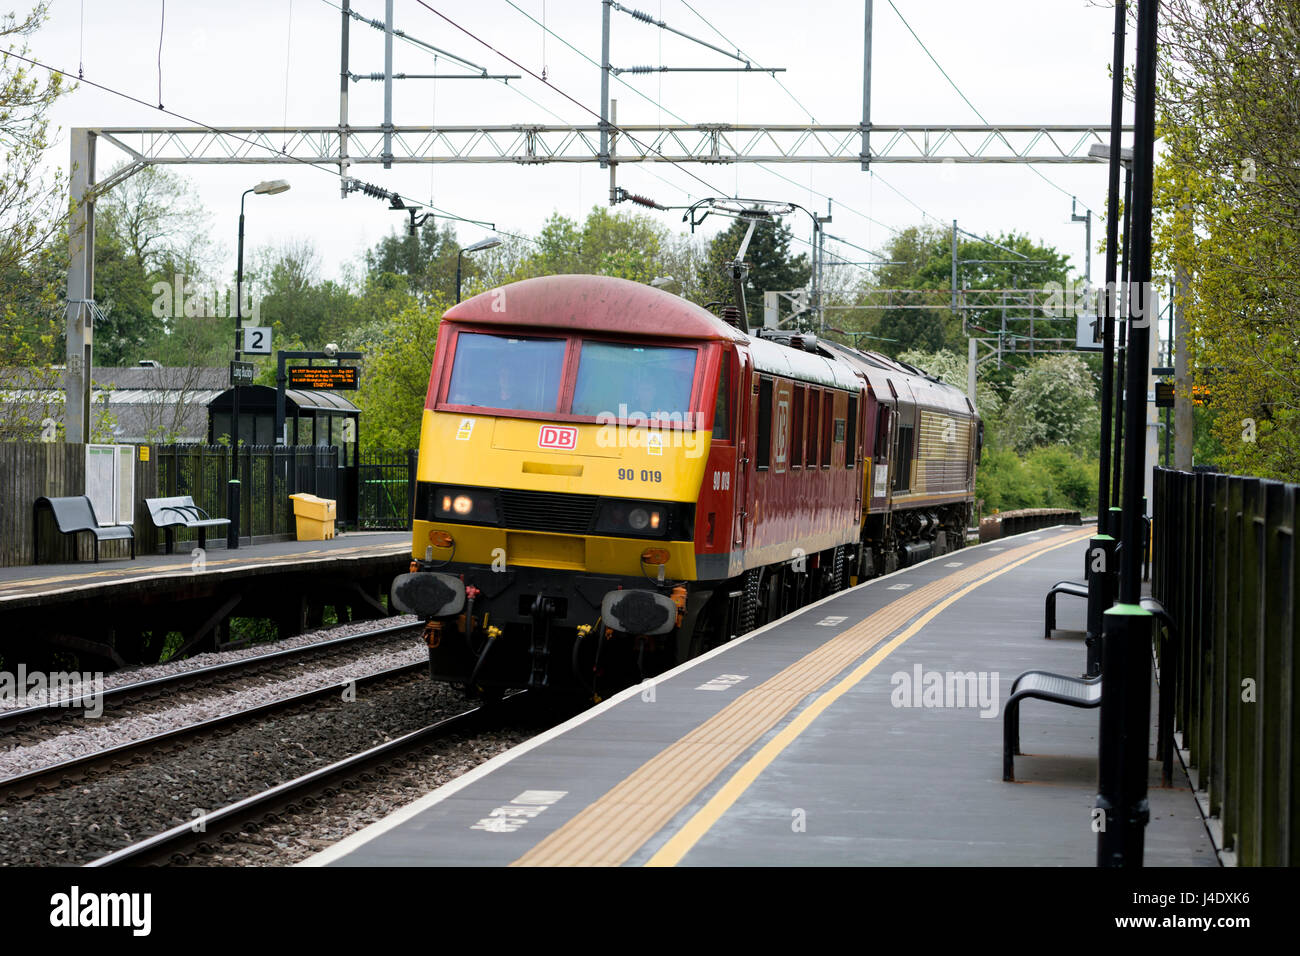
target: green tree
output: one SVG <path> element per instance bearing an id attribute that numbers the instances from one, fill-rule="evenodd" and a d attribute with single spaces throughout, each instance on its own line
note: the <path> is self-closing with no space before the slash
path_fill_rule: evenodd
<path id="1" fill-rule="evenodd" d="M 667 234 L 666 229 L 644 214 L 614 212 L 599 206 L 593 208 L 581 226 L 574 221 L 556 214 L 547 221 L 538 238 L 538 247 L 530 265 L 541 274 L 579 273 L 614 276 L 647 283 L 657 276 L 660 256 Z"/>
<path id="2" fill-rule="evenodd" d="M 208 279 L 211 258 L 207 211 L 195 200 L 192 182 L 164 168 L 148 166 L 106 193 L 97 204 L 95 256 L 95 298 L 101 315 L 95 331 L 95 362 L 102 366 L 131 365 L 143 358 L 157 359 L 163 352 L 175 357 L 176 348 L 168 346 L 176 333 L 191 348 L 200 337 L 188 325 L 214 326 L 213 314 L 193 315 L 197 292 L 208 305 L 218 302 Z M 191 365 L 207 356 L 186 357 L 182 364 Z"/>
<path id="3" fill-rule="evenodd" d="M 958 287 L 971 290 L 1048 289 L 1053 283 L 1063 288 L 1069 280 L 1068 257 L 1025 236 L 1011 233 L 980 241 L 959 233 L 956 251 L 958 262 Z M 967 333 L 963 333 L 963 318 L 945 303 L 942 307 L 922 307 L 934 298 L 894 293 L 898 307 L 883 309 L 872 330 L 881 337 L 881 350 L 892 356 L 911 349 L 933 352 L 946 348 L 961 353 L 966 347 L 965 334 L 994 335 L 1001 333 L 1002 311 L 1000 298 L 995 307 L 965 311 Z M 952 291 L 953 252 L 951 231 L 936 227 L 912 226 L 896 234 L 883 251 L 891 263 L 880 267 L 871 286 L 876 289 Z M 1034 337 L 1074 336 L 1073 319 L 1038 319 L 1034 322 Z M 1007 346 L 1012 349 L 1031 331 L 1027 322 L 1010 321 Z M 1027 311 L 1008 298 L 1010 316 L 1019 317 Z"/>
<path id="4" fill-rule="evenodd" d="M 256 256 L 255 288 L 259 297 L 259 317 L 261 324 L 272 326 L 280 342 L 296 342 L 297 346 L 281 345 L 282 348 L 296 347 L 318 349 L 333 340 L 346 347 L 351 334 L 363 321 L 362 300 L 345 282 L 320 278 L 320 256 L 310 239 L 284 242 L 276 248 L 263 250 Z"/>
<path id="5" fill-rule="evenodd" d="M 1096 449 L 1099 438 L 1100 416 L 1093 379 L 1086 364 L 1074 355 L 1062 354 L 1040 358 L 1015 376 L 1002 419 L 1007 443 L 1022 455 L 1040 446 L 1067 445 L 1082 450 Z"/>
<path id="6" fill-rule="evenodd" d="M 372 326 L 357 399 L 361 412 L 361 437 L 366 449 L 401 449 L 418 447 L 424 402 L 430 377 L 441 315 L 451 304 L 447 299 L 435 297 L 425 305 L 408 304 L 381 325 Z"/>
<path id="7" fill-rule="evenodd" d="M 382 239 L 364 255 L 366 271 L 370 280 L 389 274 L 401 277 L 407 282 L 409 291 L 421 301 L 429 301 L 437 295 L 454 302 L 457 255 L 461 247 L 453 227 L 449 224 L 438 225 L 437 220 L 428 220 L 414 235 L 394 233 Z M 468 274 L 474 270 L 473 256 L 464 257 L 463 273 Z"/>
<path id="8" fill-rule="evenodd" d="M 1212 433 L 1220 466 L 1238 473 L 1300 481 L 1300 299 L 1294 293 L 1300 273 L 1300 170 L 1294 161 L 1300 147 L 1300 8 L 1288 0 L 1170 0 L 1162 8 L 1158 133 L 1165 144 L 1156 175 L 1154 265 L 1170 275 L 1184 269 L 1189 282 L 1181 300 L 1192 333 L 1186 347 L 1196 383 L 1209 389 Z M 1197 452 L 1215 447 L 1197 438 Z"/>
<path id="9" fill-rule="evenodd" d="M 57 239 L 64 219 L 66 181 L 60 172 L 47 173 L 43 164 L 50 141 L 50 110 L 67 88 L 62 76 L 54 73 L 42 82 L 41 75 L 7 54 L 27 52 L 26 40 L 45 22 L 49 5 L 42 0 L 23 18 L 12 12 L 0 16 L 0 369 L 24 369 L 21 382 L 6 382 L 11 387 L 22 385 L 32 396 L 61 385 L 61 375 L 50 366 L 62 359 L 64 343 L 62 299 L 63 277 L 56 258 L 46 250 Z M 30 439 L 40 435 L 44 419 L 54 417 L 44 402 L 10 403 L 0 422 L 0 440 Z"/>

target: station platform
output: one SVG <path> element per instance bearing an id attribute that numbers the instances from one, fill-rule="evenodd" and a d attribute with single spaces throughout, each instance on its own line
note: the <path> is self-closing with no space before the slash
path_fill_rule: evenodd
<path id="1" fill-rule="evenodd" d="M 243 546 L 236 550 L 216 548 L 197 556 L 191 543 L 179 543 L 173 555 L 140 555 L 135 559 L 0 568 L 0 656 L 7 662 L 39 662 L 54 653 L 71 651 L 89 659 L 98 667 L 154 662 L 163 644 L 155 636 L 180 632 L 185 649 L 220 649 L 231 617 L 258 618 L 273 622 L 282 638 L 320 624 L 325 606 L 334 608 L 340 619 L 377 618 L 389 613 L 382 601 L 394 577 L 410 567 L 410 531 L 392 532 L 352 532 L 324 541 L 284 541 Z"/>
<path id="2" fill-rule="evenodd" d="M 191 554 L 191 542 L 179 542 L 172 555 L 139 555 L 135 560 L 106 559 L 96 564 L 88 560 L 74 563 L 29 565 L 0 568 L 0 607 L 50 602 L 72 592 L 89 592 L 150 584 L 160 578 L 178 578 L 200 573 Z M 400 553 L 410 559 L 410 531 L 394 532 L 352 532 L 322 541 L 287 541 L 241 546 L 238 550 L 209 549 L 203 561 L 203 573 L 217 573 L 239 576 L 274 567 L 314 563 L 328 563 L 352 558 Z"/>
<path id="3" fill-rule="evenodd" d="M 618 695 L 491 761 L 305 861 L 316 866 L 470 865 L 1011 865 L 1094 866 L 1096 849 L 1093 815 L 1099 713 L 1028 699 L 1021 707 L 1021 743 L 1014 784 L 1001 780 L 1002 706 L 1016 675 L 1033 667 L 1079 675 L 1086 661 L 1082 640 L 1042 638 L 1043 597 L 1055 582 L 1081 575 L 1088 527 L 1045 529 L 964 549 L 844 591 Z M 1185 774 L 1178 767 L 1173 788 L 1161 789 L 1158 763 L 1152 760 L 1146 865 L 1215 866 L 1219 864 Z M 1083 601 L 1061 601 L 1059 627 L 1083 629 Z"/>

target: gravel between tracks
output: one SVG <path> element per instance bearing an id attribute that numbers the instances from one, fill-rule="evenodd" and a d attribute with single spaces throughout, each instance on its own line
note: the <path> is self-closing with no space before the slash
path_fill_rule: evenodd
<path id="1" fill-rule="evenodd" d="M 62 865 L 83 863 L 198 815 L 416 729 L 472 706 L 457 689 L 430 682 L 425 674 L 418 674 L 391 686 L 360 688 L 356 701 L 335 700 L 221 735 L 205 736 L 178 751 L 156 756 L 44 793 L 26 797 L 11 797 L 0 804 L 0 863 L 8 865 Z"/>
<path id="2" fill-rule="evenodd" d="M 469 737 L 456 737 L 428 746 L 415 755 L 390 764 L 388 772 L 376 774 L 371 781 L 316 798 L 293 814 L 281 813 L 275 822 L 263 823 L 188 859 L 189 866 L 279 866 L 295 864 L 421 797 L 493 757 L 529 739 L 542 728 L 522 729 L 511 728 L 485 732 Z"/>
<path id="3" fill-rule="evenodd" d="M 314 667 L 305 662 L 306 672 L 290 677 L 259 676 L 237 687 L 184 694 L 188 699 L 144 713 L 102 720 L 85 719 L 44 740 L 0 753 L 0 778 L 27 772 L 98 751 L 308 691 L 359 678 L 378 671 L 422 661 L 428 656 L 425 646 L 413 638 L 407 644 L 388 647 L 341 664 Z"/>
<path id="4" fill-rule="evenodd" d="M 294 648 L 360 633 L 380 627 L 405 624 L 414 627 L 421 623 L 419 618 L 413 615 L 400 615 L 382 619 L 350 622 L 275 641 L 227 651 L 202 653 L 176 661 L 120 669 L 103 674 L 103 690 L 119 686 L 170 675 L 230 661 L 248 659 L 281 650 Z M 45 702 L 45 693 L 34 693 L 27 697 L 0 696 L 0 709 L 34 706 Z M 78 690 L 70 690 L 67 696 L 74 696 L 78 693 L 92 691 L 92 686 L 79 686 Z"/>

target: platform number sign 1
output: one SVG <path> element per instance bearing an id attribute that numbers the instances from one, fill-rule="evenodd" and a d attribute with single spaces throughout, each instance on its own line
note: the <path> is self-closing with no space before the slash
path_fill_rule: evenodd
<path id="1" fill-rule="evenodd" d="M 243 329 L 243 352 L 251 354 L 270 354 L 272 350 L 272 331 L 271 327 L 250 326 Z"/>

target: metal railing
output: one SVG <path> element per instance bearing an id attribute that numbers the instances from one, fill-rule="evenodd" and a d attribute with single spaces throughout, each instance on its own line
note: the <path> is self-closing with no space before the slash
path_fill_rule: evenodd
<path id="1" fill-rule="evenodd" d="M 1300 620 L 1296 613 L 1300 553 L 1295 526 L 1300 509 L 1300 485 L 1246 477 L 1156 469 L 1154 483 L 1154 554 L 1151 591 L 1175 620 L 1181 653 L 1168 654 L 1160 675 L 1162 699 L 1168 694 L 1172 716 L 1209 813 L 1221 823 L 1221 848 L 1232 851 L 1240 865 L 1295 865 L 1300 863 L 1300 784 L 1294 773 L 1296 745 L 1300 737 L 1300 708 L 1297 704 L 1297 654 L 1300 650 Z"/>
<path id="2" fill-rule="evenodd" d="M 359 464 L 359 492 L 358 523 L 360 530 L 406 530 L 411 527 L 418 452 L 413 449 L 395 451 L 368 451 L 361 454 Z"/>
<path id="3" fill-rule="evenodd" d="M 241 536 L 292 535 L 295 529 L 290 494 L 307 493 L 338 500 L 339 485 L 338 448 L 322 446 L 240 446 L 237 455 L 238 477 L 241 483 Z M 197 505 L 215 517 L 225 517 L 227 510 L 227 482 L 236 474 L 230 446 L 181 445 L 154 445 L 157 470 L 157 497 L 191 495 Z M 197 535 L 177 528 L 176 540 L 190 540 Z M 340 501 L 340 520 L 346 518 Z"/>

